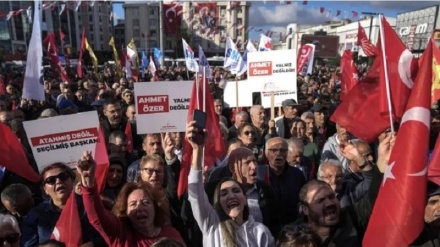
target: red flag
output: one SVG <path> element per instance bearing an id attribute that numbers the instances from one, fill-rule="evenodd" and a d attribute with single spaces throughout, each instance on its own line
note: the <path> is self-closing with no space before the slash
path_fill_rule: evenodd
<path id="1" fill-rule="evenodd" d="M 414 81 L 418 66 L 417 61 L 409 50 L 408 50 L 394 30 L 383 16 L 381 20 L 383 27 L 383 33 L 385 49 L 382 48 L 379 40 L 378 45 L 379 56 L 376 58 L 383 61 L 382 55 L 385 54 L 387 65 L 393 115 L 394 121 L 398 121 L 403 115 L 408 98 Z M 388 101 L 387 103 L 385 80 L 385 72 L 384 65 L 381 66 L 380 75 L 381 80 L 380 92 L 381 96 L 379 101 L 381 114 L 389 117 Z"/>
<path id="2" fill-rule="evenodd" d="M 164 17 L 164 32 L 168 34 L 176 34 L 181 24 L 182 15 L 178 13 L 180 12 L 181 14 L 182 10 L 182 4 L 178 2 L 171 2 L 173 3 L 163 5 Z"/>
<path id="3" fill-rule="evenodd" d="M 352 18 L 357 18 L 358 16 L 358 12 L 356 11 L 352 11 Z"/>
<path id="4" fill-rule="evenodd" d="M 6 94 L 6 86 L 4 82 L 4 78 L 3 75 L 0 75 L 0 94 Z"/>
<path id="5" fill-rule="evenodd" d="M 215 112 L 211 93 L 210 93 L 207 78 L 205 81 L 205 86 L 203 86 L 202 79 L 199 78 L 200 84 L 199 82 L 198 94 L 196 90 L 196 78 L 194 81 L 191 97 L 190 105 L 188 113 L 187 122 L 192 121 L 193 116 L 193 112 L 197 107 L 197 99 L 200 105 L 201 107 L 204 103 L 206 107 L 206 127 L 209 141 L 205 144 L 204 157 L 204 162 L 205 166 L 210 166 L 214 165 L 217 159 L 221 159 L 225 153 L 225 146 L 221 134 L 218 117 Z M 183 149 L 185 150 L 183 155 L 178 187 L 178 195 L 181 196 L 186 192 L 188 184 L 188 176 L 192 160 L 192 148 L 189 142 L 185 138 Z M 205 90 L 205 102 L 202 101 L 203 90 Z M 198 100 L 197 95 L 199 95 Z"/>
<path id="6" fill-rule="evenodd" d="M 437 137 L 437 139 L 432 155 L 432 157 L 429 164 L 428 177 L 429 180 L 437 184 L 438 185 L 440 185 L 440 137 Z"/>
<path id="7" fill-rule="evenodd" d="M 321 14 L 324 13 L 325 9 L 324 7 L 320 7 L 319 9 Z"/>
<path id="8" fill-rule="evenodd" d="M 377 51 L 376 48 L 367 37 L 364 29 L 361 25 L 359 21 L 358 23 L 358 28 L 357 41 L 357 45 L 361 47 L 365 54 L 366 55 L 369 57 L 373 57 L 377 55 Z"/>
<path id="9" fill-rule="evenodd" d="M 65 206 L 62 211 L 60 216 L 52 233 L 51 238 L 64 243 L 68 247 L 76 247 L 81 246 L 82 242 L 81 230 L 81 226 L 78 208 L 74 191 L 72 191 L 67 201 Z"/>
<path id="10" fill-rule="evenodd" d="M 340 97 L 342 102 L 350 90 L 354 87 L 358 80 L 358 76 L 356 67 L 355 66 L 352 58 L 353 56 L 352 52 L 349 50 L 345 50 L 341 58 L 340 64 L 341 72 L 341 92 Z"/>
<path id="11" fill-rule="evenodd" d="M 369 247 L 383 246 L 394 247 L 409 246 L 420 234 L 424 226 L 424 212 L 426 200 L 426 180 L 430 119 L 430 93 L 432 70 L 432 45 L 430 40 L 429 46 L 425 50 L 421 68 L 423 70 L 418 73 L 414 87 L 409 98 L 389 161 L 382 183 L 365 235 L 362 246 Z"/>
<path id="12" fill-rule="evenodd" d="M 106 176 L 109 164 L 109 162 L 104 133 L 103 127 L 100 125 L 98 138 L 95 149 L 94 158 L 97 166 L 95 175 L 97 184 L 98 190 L 101 194 L 104 189 L 106 181 Z"/>
<path id="13" fill-rule="evenodd" d="M 438 47 L 434 47 L 433 50 L 433 65 L 432 63 L 433 73 L 431 93 L 431 104 L 433 104 L 439 100 L 440 98 L 440 51 Z"/>
<path id="14" fill-rule="evenodd" d="M 129 153 L 133 153 L 133 143 L 132 130 L 130 121 L 127 121 L 126 127 L 125 129 L 125 133 L 127 137 L 127 150 Z"/>
<path id="15" fill-rule="evenodd" d="M 79 78 L 82 78 L 83 76 L 82 65 L 82 61 L 83 53 L 85 49 L 85 28 L 83 27 L 81 42 L 80 51 L 77 67 L 77 73 Z"/>
<path id="16" fill-rule="evenodd" d="M 60 40 L 64 40 L 65 36 L 65 34 L 61 31 L 63 30 L 59 29 L 59 34 Z"/>
<path id="17" fill-rule="evenodd" d="M 200 17 L 200 23 L 203 28 L 208 28 L 211 30 L 216 30 L 217 28 L 218 16 L 217 3 L 213 2 L 197 2 L 196 11 L 196 13 L 198 13 Z"/>
<path id="18" fill-rule="evenodd" d="M 379 72 L 378 72 L 381 62 L 380 60 L 376 58 L 366 77 L 361 80 L 349 91 L 344 100 L 338 106 L 330 119 L 334 122 L 344 127 L 355 136 L 370 143 L 374 141 L 380 134 L 390 126 L 389 118 L 380 114 L 378 101 L 380 97 L 379 82 Z M 368 125 L 368 129 L 364 127 Z"/>
<path id="19" fill-rule="evenodd" d="M 66 82 L 70 81 L 65 70 L 61 65 L 58 55 L 58 51 L 55 40 L 55 35 L 52 31 L 45 39 L 44 42 L 47 46 L 47 51 L 51 64 L 52 69 L 56 71 L 55 72 L 60 74 L 62 80 Z"/>
<path id="20" fill-rule="evenodd" d="M 35 182 L 39 181 L 40 177 L 36 171 L 34 171 L 28 161 L 26 154 L 22 145 L 14 134 L 9 127 L 0 122 L 0 140 L 3 142 L 0 146 L 0 166 L 4 167 L 8 170 L 30 181 Z"/>

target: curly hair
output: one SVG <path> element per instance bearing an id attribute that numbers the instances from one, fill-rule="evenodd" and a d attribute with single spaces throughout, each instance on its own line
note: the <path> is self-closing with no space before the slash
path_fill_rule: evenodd
<path id="1" fill-rule="evenodd" d="M 153 201 L 155 212 L 154 225 L 161 227 L 165 225 L 165 223 L 170 222 L 170 210 L 169 203 L 163 190 L 161 189 L 156 189 L 147 183 L 140 183 L 128 182 L 123 186 L 118 195 L 116 199 L 115 204 L 112 211 L 120 220 L 127 224 L 130 224 L 128 218 L 127 214 L 128 198 L 131 193 L 136 190 L 142 190 L 148 198 L 149 197 Z"/>

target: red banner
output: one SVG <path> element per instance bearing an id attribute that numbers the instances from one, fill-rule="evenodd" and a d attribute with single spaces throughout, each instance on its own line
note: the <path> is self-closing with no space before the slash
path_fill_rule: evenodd
<path id="1" fill-rule="evenodd" d="M 182 7 L 181 3 L 176 2 L 174 3 L 169 4 L 165 4 L 163 5 L 164 23 L 164 29 L 165 33 L 170 34 L 176 34 L 181 24 L 182 14 Z"/>
<path id="2" fill-rule="evenodd" d="M 218 17 L 217 4 L 213 2 L 209 2 L 205 3 L 197 3 L 196 12 L 198 14 L 200 23 L 203 27 L 212 30 L 216 30 L 217 28 Z"/>
<path id="3" fill-rule="evenodd" d="M 313 66 L 313 61 L 314 51 L 314 47 L 308 44 L 306 44 L 301 47 L 300 52 L 298 55 L 297 66 L 297 70 L 299 75 L 303 75 L 304 76 L 311 72 L 311 68 L 309 69 L 310 66 Z"/>

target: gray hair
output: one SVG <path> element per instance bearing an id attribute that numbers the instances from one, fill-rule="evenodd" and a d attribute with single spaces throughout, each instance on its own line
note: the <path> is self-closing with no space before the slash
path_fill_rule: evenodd
<path id="1" fill-rule="evenodd" d="M 235 118 L 240 117 L 249 117 L 247 112 L 245 111 L 241 111 L 237 113 L 235 117 Z"/>
<path id="2" fill-rule="evenodd" d="M 284 143 L 287 147 L 288 145 L 288 141 L 287 143 L 286 139 L 279 137 L 273 137 L 269 139 L 265 142 L 265 151 L 268 151 L 269 147 L 269 142 L 273 141 L 274 140 L 281 140 L 283 144 Z"/>
<path id="3" fill-rule="evenodd" d="M 0 214 L 0 227 L 1 227 L 5 225 L 10 225 L 14 231 L 21 235 L 21 234 L 18 222 L 15 217 L 7 214 Z"/>
<path id="4" fill-rule="evenodd" d="M 326 160 L 322 160 L 319 166 L 317 176 L 320 181 L 323 174 L 323 170 L 324 166 L 333 166 L 338 168 L 343 169 L 342 163 L 338 160 L 334 159 L 324 159 Z"/>
<path id="5" fill-rule="evenodd" d="M 295 137 L 291 137 L 293 138 L 287 139 L 288 148 L 289 152 L 291 152 L 296 148 L 303 150 L 304 150 L 304 144 L 302 139 Z"/>
<path id="6" fill-rule="evenodd" d="M 307 119 L 313 119 L 314 121 L 314 114 L 312 112 L 308 111 L 306 112 L 304 112 L 301 116 L 301 120 L 305 121 Z"/>
<path id="7" fill-rule="evenodd" d="M 22 184 L 16 183 L 18 184 L 12 184 L 7 186 L 1 193 L 1 201 L 8 201 L 11 205 L 15 207 L 18 201 L 23 198 L 32 198 L 32 193 L 30 189 L 26 186 Z"/>
<path id="8" fill-rule="evenodd" d="M 58 115 L 58 114 L 54 109 L 50 108 L 43 110 L 41 113 L 39 118 L 45 118 L 54 117 Z"/>

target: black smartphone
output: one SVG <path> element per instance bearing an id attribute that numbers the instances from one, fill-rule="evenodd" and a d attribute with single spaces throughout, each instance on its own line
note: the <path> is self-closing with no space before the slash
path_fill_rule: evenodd
<path id="1" fill-rule="evenodd" d="M 196 109 L 195 109 L 193 113 L 193 121 L 196 121 L 195 127 L 200 131 L 204 131 L 203 130 L 206 126 L 206 113 L 200 110 Z"/>
<path id="2" fill-rule="evenodd" d="M 195 109 L 193 113 L 193 121 L 196 121 L 195 126 L 197 129 L 197 131 L 194 137 L 193 136 L 193 140 L 196 144 L 201 145 L 204 143 L 205 138 L 205 134 L 203 131 L 203 130 L 206 126 L 206 113 L 197 109 Z"/>

